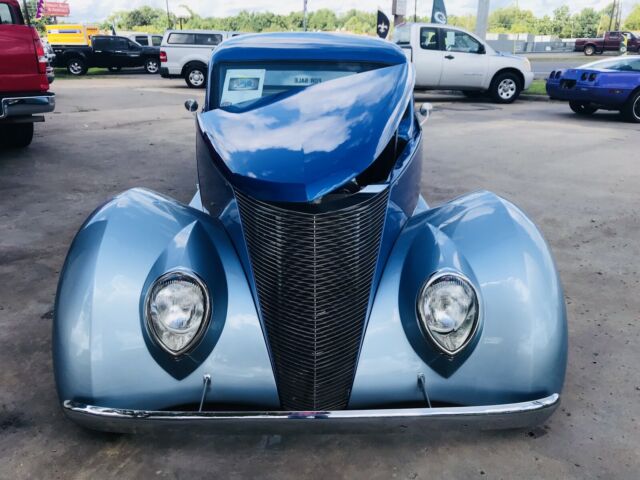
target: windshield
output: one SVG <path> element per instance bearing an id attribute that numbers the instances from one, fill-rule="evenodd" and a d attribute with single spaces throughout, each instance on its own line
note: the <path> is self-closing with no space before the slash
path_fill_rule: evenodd
<path id="1" fill-rule="evenodd" d="M 612 70 L 619 71 L 631 71 L 640 72 L 640 58 L 626 57 L 621 59 L 620 58 L 609 60 L 603 60 L 590 63 L 585 65 L 579 68 L 595 68 Z"/>
<path id="2" fill-rule="evenodd" d="M 303 63 L 291 62 L 273 62 L 269 63 L 245 63 L 223 64 L 219 67 L 216 101 L 218 107 L 230 111 L 244 111 L 264 104 L 312 85 L 378 68 L 376 64 L 350 62 L 307 62 Z"/>

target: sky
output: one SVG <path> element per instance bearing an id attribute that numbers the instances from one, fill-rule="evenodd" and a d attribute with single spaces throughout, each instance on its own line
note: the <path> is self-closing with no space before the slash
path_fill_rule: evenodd
<path id="1" fill-rule="evenodd" d="M 177 11 L 179 6 L 185 4 L 202 16 L 214 16 L 218 17 L 234 15 L 242 10 L 261 12 L 270 11 L 280 14 L 286 14 L 292 11 L 302 10 L 303 0 L 169 0 L 170 11 Z M 80 22 L 101 21 L 113 12 L 119 10 L 128 10 L 144 5 L 166 8 L 166 0 L 65 0 L 70 4 L 71 16 L 67 21 Z M 390 15 L 392 0 L 308 0 L 308 10 L 327 8 L 342 13 L 353 8 L 368 11 L 374 11 L 379 7 Z M 518 0 L 518 4 L 522 8 L 531 10 L 538 16 L 549 14 L 558 6 L 568 4 L 573 12 L 589 6 L 600 10 L 612 0 L 581 0 L 577 1 L 561 0 Z M 448 14 L 462 15 L 476 12 L 478 0 L 444 0 Z M 418 16 L 430 15 L 433 0 L 418 0 Z M 492 9 L 516 4 L 516 0 L 490 0 Z M 633 3 L 640 0 L 623 0 L 623 12 L 628 11 Z M 407 0 L 407 13 L 413 16 L 414 0 Z"/>

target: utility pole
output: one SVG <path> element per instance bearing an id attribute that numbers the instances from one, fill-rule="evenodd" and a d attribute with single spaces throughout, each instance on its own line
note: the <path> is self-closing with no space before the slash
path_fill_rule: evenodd
<path id="1" fill-rule="evenodd" d="M 169 0 L 166 0 L 166 7 L 167 15 L 168 27 L 169 29 L 172 28 L 170 16 L 169 7 Z"/>
<path id="2" fill-rule="evenodd" d="M 303 31 L 307 32 L 307 0 L 304 0 L 303 3 Z"/>
<path id="3" fill-rule="evenodd" d="M 490 0 L 478 0 L 478 4 L 476 25 L 475 32 L 478 36 L 484 40 L 486 37 L 490 4 Z"/>
<path id="4" fill-rule="evenodd" d="M 414 23 L 417 23 L 417 0 L 414 0 Z"/>
<path id="5" fill-rule="evenodd" d="M 610 20 L 609 24 L 608 31 L 611 31 L 612 27 L 612 23 L 614 18 L 614 16 L 616 13 L 616 0 L 613 1 L 612 9 L 610 15 Z"/>

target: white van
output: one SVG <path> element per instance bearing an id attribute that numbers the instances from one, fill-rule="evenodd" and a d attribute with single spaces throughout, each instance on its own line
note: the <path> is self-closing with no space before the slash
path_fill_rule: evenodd
<path id="1" fill-rule="evenodd" d="M 190 88 L 204 88 L 206 84 L 208 63 L 216 46 L 226 39 L 239 34 L 238 32 L 194 30 L 167 30 L 162 39 L 160 57 L 161 65 L 160 72 L 162 77 L 167 78 L 183 77 Z"/>
<path id="2" fill-rule="evenodd" d="M 486 92 L 496 103 L 511 103 L 517 99 L 521 91 L 529 87 L 534 77 L 529 60 L 525 57 L 496 52 L 492 47 L 475 35 L 460 28 L 442 24 L 410 23 L 395 27 L 392 40 L 399 45 L 415 66 L 416 78 L 416 89 L 436 89 L 461 90 L 466 95 L 472 97 Z"/>

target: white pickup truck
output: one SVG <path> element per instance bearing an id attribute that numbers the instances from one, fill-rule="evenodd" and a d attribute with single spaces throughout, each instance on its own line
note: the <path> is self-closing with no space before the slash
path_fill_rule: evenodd
<path id="1" fill-rule="evenodd" d="M 460 90 L 470 98 L 487 92 L 496 103 L 511 103 L 517 99 L 521 91 L 529 87 L 534 77 L 529 60 L 523 57 L 496 52 L 492 47 L 473 34 L 457 27 L 447 25 L 420 23 L 408 23 L 396 27 L 392 38 L 405 52 L 407 56 L 415 65 L 417 89 L 435 89 Z"/>
<path id="2" fill-rule="evenodd" d="M 208 63 L 216 46 L 226 39 L 239 34 L 238 32 L 192 30 L 167 30 L 162 38 L 160 56 L 161 66 L 160 71 L 162 78 L 173 78 L 182 77 L 190 88 L 204 88 L 206 83 Z"/>

